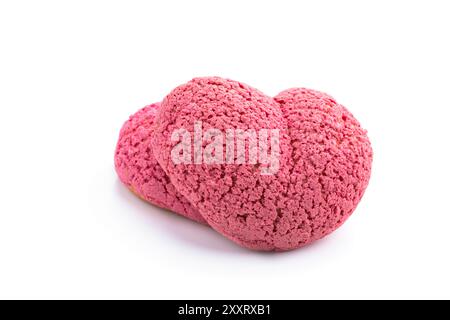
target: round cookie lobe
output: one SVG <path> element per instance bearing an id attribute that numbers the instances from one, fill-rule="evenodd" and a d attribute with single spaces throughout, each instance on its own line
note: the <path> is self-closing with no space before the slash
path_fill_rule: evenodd
<path id="1" fill-rule="evenodd" d="M 143 108 L 130 117 L 124 124 L 121 130 L 115 153 L 115 168 L 120 180 L 134 193 L 142 199 L 160 207 L 170 210 L 200 223 L 206 224 L 205 220 L 198 212 L 175 188 L 154 157 L 150 142 L 152 134 L 152 128 L 157 109 L 159 108 L 160 103 L 154 103 Z"/>
<path id="2" fill-rule="evenodd" d="M 306 213 L 305 221 L 311 229 L 310 236 L 308 242 L 312 242 L 329 234 L 341 226 L 353 212 L 363 195 L 369 181 L 373 154 L 370 142 L 365 131 L 351 113 L 327 94 L 314 90 L 302 88 L 293 88 L 282 92 L 274 98 L 279 104 L 288 125 L 292 149 L 292 162 L 290 170 L 290 182 L 286 198 L 297 200 L 290 202 L 289 211 Z M 289 216 L 281 215 L 278 229 L 289 230 L 290 225 Z"/>

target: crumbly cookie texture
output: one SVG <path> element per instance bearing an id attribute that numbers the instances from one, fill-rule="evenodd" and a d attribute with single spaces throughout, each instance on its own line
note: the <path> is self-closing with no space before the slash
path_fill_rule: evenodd
<path id="1" fill-rule="evenodd" d="M 130 117 L 124 124 L 121 130 L 115 153 L 115 168 L 120 180 L 133 192 L 143 199 L 155 205 L 172 211 L 191 219 L 201 223 L 206 224 L 205 220 L 198 212 L 175 188 L 168 177 L 155 159 L 150 142 L 152 134 L 152 127 L 156 113 L 160 104 L 158 103 L 146 106 Z"/>
<path id="2" fill-rule="evenodd" d="M 323 237 L 335 230 L 351 215 L 366 189 L 370 175 L 372 159 L 372 150 L 366 132 L 348 110 L 326 94 L 312 90 L 300 88 L 287 90 L 272 98 L 249 86 L 235 81 L 214 77 L 195 79 L 173 90 L 164 100 L 156 117 L 151 140 L 154 156 L 175 187 L 215 230 L 241 245 L 255 250 L 280 251 L 298 248 Z M 195 121 L 202 121 L 204 129 L 215 128 L 224 131 L 231 128 L 247 129 L 278 129 L 280 145 L 279 169 L 275 175 L 261 175 L 260 166 L 253 164 L 174 164 L 171 160 L 171 151 L 176 143 L 171 140 L 173 130 L 183 128 L 193 133 Z"/>

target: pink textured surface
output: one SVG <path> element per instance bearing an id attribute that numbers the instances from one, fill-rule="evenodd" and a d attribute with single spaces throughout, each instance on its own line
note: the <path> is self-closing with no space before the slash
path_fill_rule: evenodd
<path id="1" fill-rule="evenodd" d="M 288 250 L 303 246 L 323 237 L 336 229 L 351 215 L 362 196 L 369 180 L 372 160 L 372 151 L 368 137 L 352 114 L 326 94 L 306 89 L 289 89 L 272 98 L 240 82 L 218 78 L 198 78 L 173 90 L 164 100 L 156 117 L 152 142 L 155 157 L 179 192 L 184 195 L 214 229 L 241 245 L 252 249 L 263 250 Z M 276 175 L 262 176 L 257 165 L 236 165 L 174 164 L 169 156 L 175 144 L 170 138 L 173 131 L 180 128 L 193 132 L 194 121 L 202 120 L 204 129 L 216 128 L 224 131 L 231 128 L 250 129 L 280 129 L 280 168 Z"/>
<path id="2" fill-rule="evenodd" d="M 120 179 L 126 186 L 140 197 L 149 202 L 163 208 L 168 209 L 193 220 L 206 224 L 205 220 L 175 188 L 171 183 L 168 177 L 159 165 L 153 155 L 150 141 L 152 134 L 152 127 L 159 102 L 145 107 L 132 116 L 124 124 L 121 130 L 115 153 L 115 165 L 117 173 Z"/>

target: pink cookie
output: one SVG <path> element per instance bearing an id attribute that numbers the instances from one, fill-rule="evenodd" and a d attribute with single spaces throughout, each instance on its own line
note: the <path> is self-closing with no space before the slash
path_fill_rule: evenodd
<path id="1" fill-rule="evenodd" d="M 335 230 L 351 215 L 362 196 L 369 180 L 372 160 L 372 151 L 368 137 L 352 114 L 328 95 L 308 89 L 292 89 L 282 92 L 275 98 L 268 97 L 259 91 L 240 82 L 215 78 L 197 78 L 175 89 L 165 98 L 156 117 L 152 142 L 155 157 L 175 187 L 201 214 L 214 229 L 244 247 L 260 250 L 289 250 L 303 246 L 323 237 Z M 277 144 L 280 154 L 266 162 L 251 163 L 249 154 L 256 149 L 251 139 L 245 146 L 247 163 L 239 163 L 237 147 L 231 147 L 235 154 L 228 160 L 227 130 L 236 129 L 259 132 L 268 131 L 274 138 L 272 150 L 276 156 Z M 182 158 L 184 162 L 174 161 L 173 153 L 180 144 L 177 138 L 184 136 L 173 132 L 185 132 L 192 142 L 207 132 L 212 134 L 203 137 L 200 147 L 196 146 Z M 216 161 L 205 163 L 205 159 L 218 159 L 226 153 L 227 163 Z M 210 147 L 214 141 L 214 152 Z"/>
<path id="2" fill-rule="evenodd" d="M 150 142 L 153 124 L 156 112 L 160 104 L 156 103 L 145 107 L 129 118 L 122 127 L 116 149 L 115 156 L 115 165 L 117 173 L 121 181 L 132 191 L 144 200 L 163 208 L 168 209 L 198 222 L 206 224 L 203 218 L 180 193 L 179 194 L 165 173 L 154 158 Z"/>

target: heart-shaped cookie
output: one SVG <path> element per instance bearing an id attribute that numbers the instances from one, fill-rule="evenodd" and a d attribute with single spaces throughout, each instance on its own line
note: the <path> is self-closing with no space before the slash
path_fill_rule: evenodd
<path id="1" fill-rule="evenodd" d="M 154 157 L 150 142 L 152 135 L 152 127 L 157 109 L 159 108 L 159 103 L 146 106 L 130 117 L 124 124 L 121 130 L 115 153 L 115 168 L 120 180 L 133 192 L 146 201 L 158 206 L 172 211 L 191 219 L 201 223 L 206 224 L 205 220 L 198 212 L 175 188 Z"/>
<path id="2" fill-rule="evenodd" d="M 175 187 L 205 219 L 214 229 L 243 246 L 259 250 L 288 250 L 303 246 L 323 237 L 336 229 L 351 215 L 366 189 L 370 175 L 372 159 L 372 149 L 366 133 L 350 112 L 328 95 L 308 89 L 293 89 L 287 90 L 272 98 L 249 86 L 235 81 L 213 77 L 195 79 L 173 90 L 163 101 L 154 123 L 152 143 L 154 156 Z M 238 137 L 244 137 L 244 159 L 237 145 Z M 256 151 L 258 161 L 252 158 Z"/>

